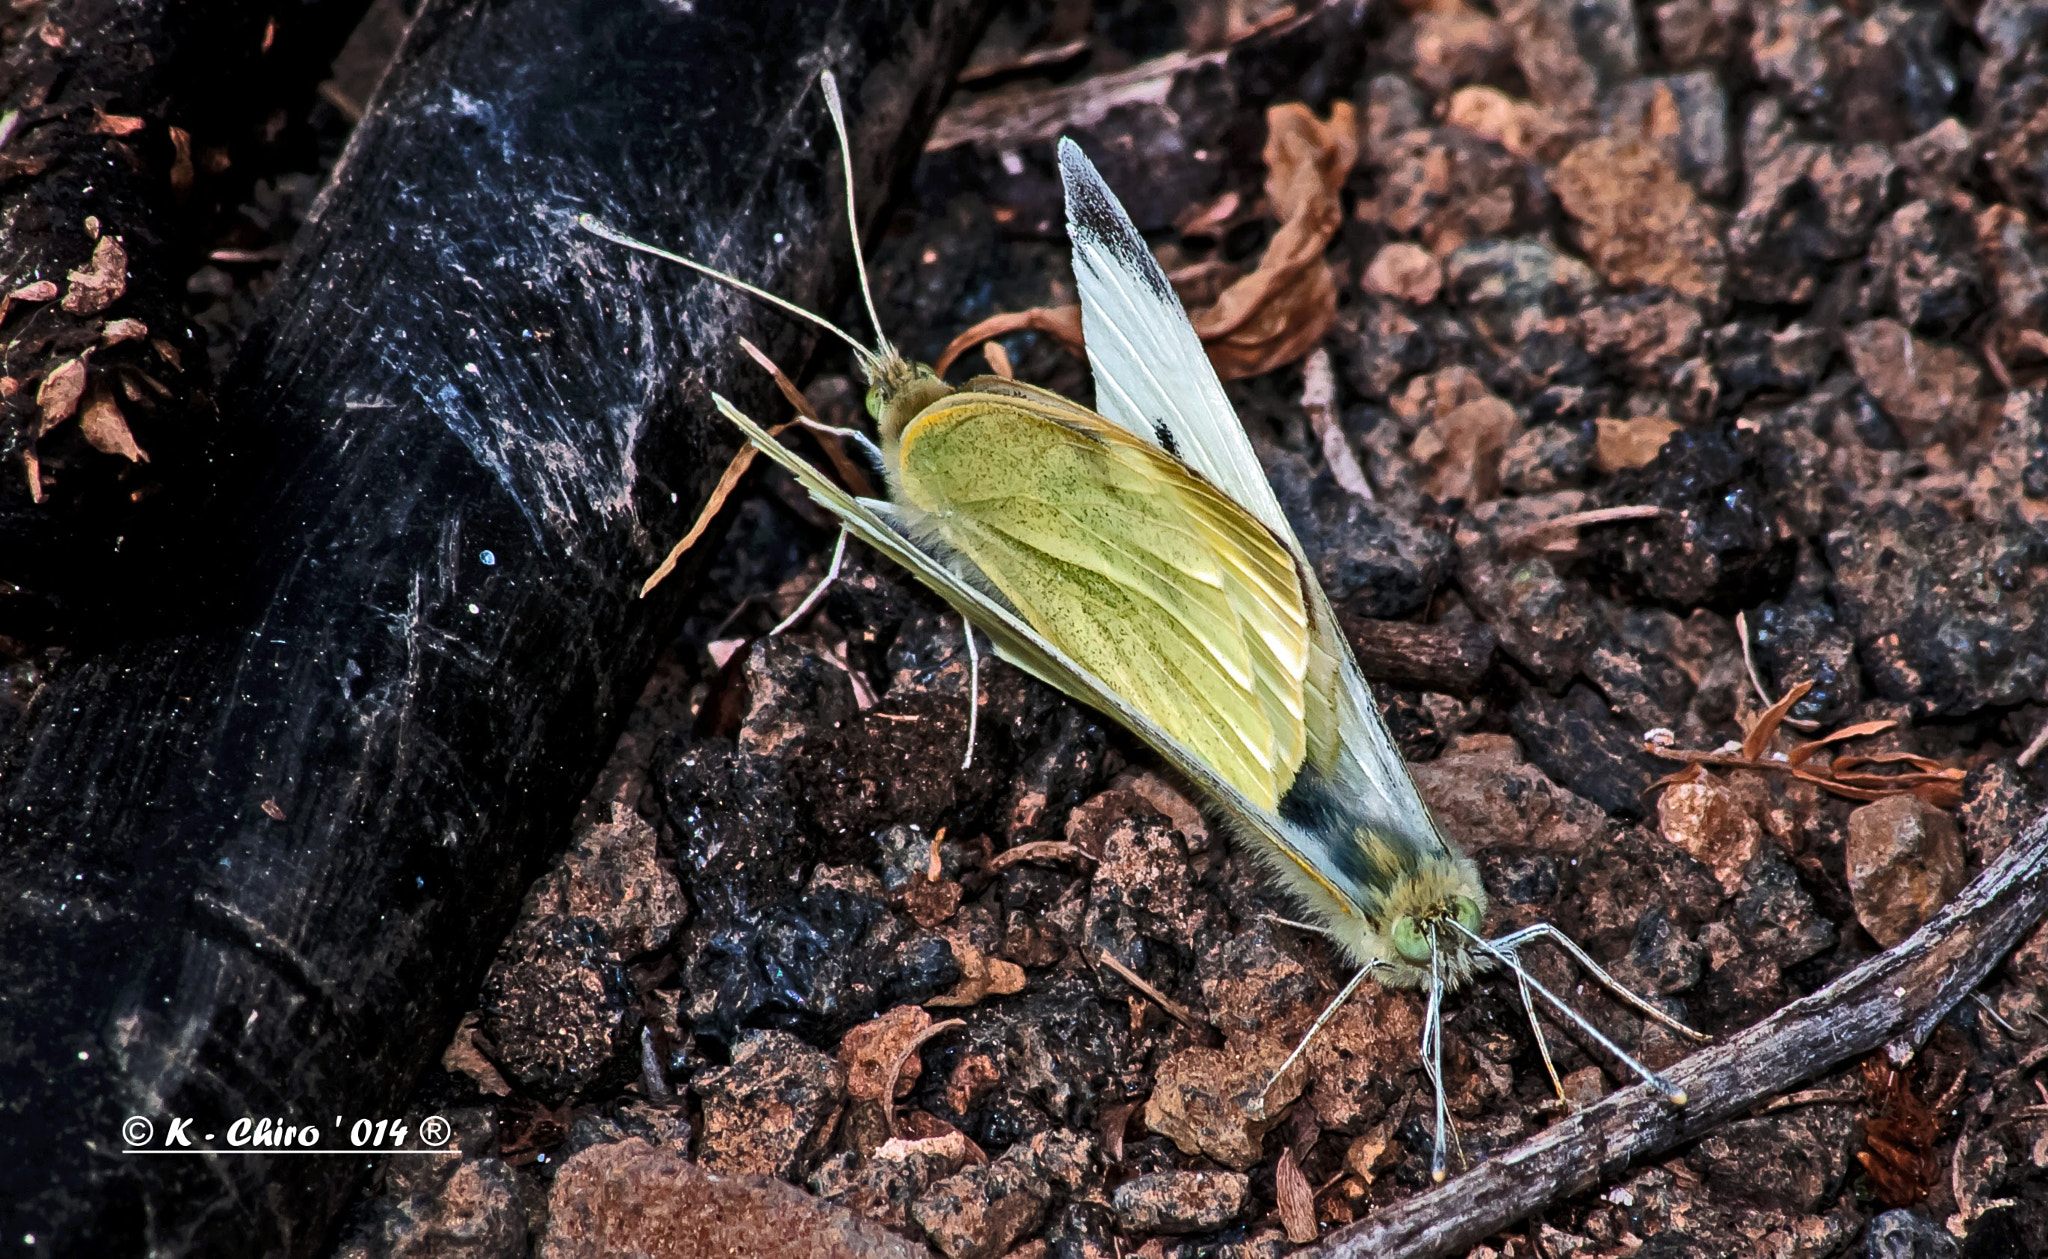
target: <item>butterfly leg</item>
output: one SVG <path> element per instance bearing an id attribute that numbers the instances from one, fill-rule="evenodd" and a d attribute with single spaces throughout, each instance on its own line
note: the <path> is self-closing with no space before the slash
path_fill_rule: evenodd
<path id="1" fill-rule="evenodd" d="M 963 615 L 963 625 L 970 664 L 969 720 L 966 753 L 961 768 L 965 770 L 971 768 L 978 726 L 979 688 L 979 652 L 975 641 L 973 625 Z"/>
<path id="2" fill-rule="evenodd" d="M 1626 1066 L 1641 1079 L 1665 1094 L 1674 1105 L 1685 1105 L 1687 1094 L 1632 1056 L 1524 969 L 1512 950 L 1514 944 L 1542 935 L 1563 938 L 1553 927 L 1547 932 L 1527 928 L 1504 937 L 1499 941 L 1487 941 L 1452 920 L 1450 926 L 1464 935 L 1481 951 L 1504 965 L 1549 1005 Z M 1587 959 L 1588 969 L 1597 975 L 1605 975 Z M 1573 945 L 1569 951 L 1582 959 L 1585 955 Z M 1647 1007 L 1647 1003 L 1629 993 L 1631 1001 Z M 1609 978 L 1607 983 L 1622 992 L 1627 992 Z"/>
<path id="3" fill-rule="evenodd" d="M 800 603 L 796 608 L 770 631 L 769 637 L 778 636 L 808 614 L 837 578 L 843 565 L 848 538 L 847 532 L 842 529 L 839 534 L 832 559 L 825 577 Z"/>
<path id="4" fill-rule="evenodd" d="M 1536 1012 L 1528 984 L 1521 971 L 1517 969 L 1516 978 L 1520 997 L 1540 1055 L 1551 1080 L 1559 1102 L 1568 1112 L 1571 1108 L 1571 1103 L 1564 1090 Z"/>
<path id="5" fill-rule="evenodd" d="M 1536 923 L 1498 939 L 1492 943 L 1513 955 L 1518 945 L 1535 939 L 1547 939 L 1568 953 L 1588 975 L 1617 998 L 1641 1014 L 1672 1030 L 1698 1041 L 1705 1042 L 1712 1038 L 1677 1020 L 1616 980 L 1590 957 L 1580 946 L 1561 930 L 1549 923 Z"/>
<path id="6" fill-rule="evenodd" d="M 1438 954 L 1435 944 L 1435 932 L 1433 927 L 1430 934 L 1431 952 L 1431 980 L 1425 1012 L 1420 1057 L 1433 1091 L 1435 1129 L 1431 1173 L 1434 1182 L 1441 1183 L 1447 1177 L 1447 1156 L 1446 1133 L 1451 1126 L 1443 1081 L 1442 1056 L 1442 1010 L 1443 988 Z"/>
<path id="7" fill-rule="evenodd" d="M 1275 1072 L 1248 1109 L 1255 1116 L 1263 1115 L 1266 1097 L 1277 1082 L 1305 1051 L 1314 1038 L 1348 1000 L 1368 975 L 1382 963 L 1375 961 L 1361 968 L 1326 1006 L 1289 1055 Z"/>

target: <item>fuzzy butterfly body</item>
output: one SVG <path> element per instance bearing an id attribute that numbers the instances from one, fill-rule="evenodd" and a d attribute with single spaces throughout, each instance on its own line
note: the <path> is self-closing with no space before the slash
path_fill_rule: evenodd
<path id="1" fill-rule="evenodd" d="M 1130 219 L 1076 144 L 1062 139 L 1058 151 L 1098 411 L 1012 379 L 978 377 L 956 390 L 880 341 L 873 352 L 848 338 L 867 373 L 888 499 L 856 498 L 720 396 L 715 403 L 755 446 L 791 472 L 845 529 L 912 572 L 990 638 L 1002 658 L 1122 723 L 1186 776 L 1361 969 L 1338 1003 L 1370 972 L 1385 984 L 1428 989 L 1424 1063 L 1437 1087 L 1437 1174 L 1443 1174 L 1440 999 L 1489 963 L 1511 967 L 1530 1013 L 1531 988 L 1651 1081 L 1659 1081 L 1518 967 L 1514 950 L 1537 938 L 1553 939 L 1643 1014 L 1681 1026 L 1619 987 L 1555 929 L 1539 925 L 1490 942 L 1478 935 L 1487 901 L 1474 865 L 1441 835 L 1403 763 L 1303 551 L 1176 295 Z M 634 242 L 585 221 L 598 234 L 674 259 L 786 305 L 703 265 Z M 844 144 L 844 124 L 828 78 L 826 95 Z"/>

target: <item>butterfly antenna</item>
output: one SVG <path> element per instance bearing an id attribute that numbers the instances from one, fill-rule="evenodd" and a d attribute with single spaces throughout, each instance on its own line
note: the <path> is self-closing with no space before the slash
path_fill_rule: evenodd
<path id="1" fill-rule="evenodd" d="M 655 257 L 680 264 L 809 322 L 831 333 L 847 343 L 861 362 L 871 365 L 877 361 L 875 353 L 843 330 L 820 316 L 770 292 L 727 273 L 690 258 L 625 235 L 604 224 L 591 214 L 579 214 L 576 220 L 579 227 L 600 238 Z"/>
<path id="2" fill-rule="evenodd" d="M 1383 963 L 1375 959 L 1362 967 L 1326 1006 L 1289 1055 L 1275 1072 L 1248 1109 L 1257 1117 L 1264 1115 L 1266 1098 L 1278 1081 L 1303 1054 L 1315 1037 L 1349 999 L 1368 975 Z"/>
<path id="3" fill-rule="evenodd" d="M 892 348 L 882 328 L 865 266 L 856 208 L 852 152 L 841 99 L 836 83 L 836 78 L 828 68 L 821 75 L 821 84 L 840 147 L 846 191 L 846 207 L 861 292 L 877 337 L 877 347 L 885 358 Z"/>
<path id="4" fill-rule="evenodd" d="M 1523 968 L 1513 950 L 1482 939 L 1455 921 L 1452 925 L 1480 949 L 1504 965 L 1554 1009 L 1625 1065 L 1643 1081 L 1664 1094 L 1674 1106 L 1684 1106 L 1689 1098 L 1686 1091 L 1640 1062 L 1598 1029 L 1587 1018 L 1565 1003 Z"/>

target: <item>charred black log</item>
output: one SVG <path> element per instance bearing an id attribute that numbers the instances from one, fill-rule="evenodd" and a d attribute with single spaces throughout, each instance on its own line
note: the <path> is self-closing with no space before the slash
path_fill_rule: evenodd
<path id="1" fill-rule="evenodd" d="M 577 231 L 582 211 L 733 268 L 813 308 L 834 309 L 852 274 L 837 165 L 816 71 L 836 67 L 850 104 L 859 184 L 875 192 L 907 169 L 979 22 L 974 1 L 619 4 L 595 0 L 428 3 L 221 395 L 243 553 L 221 557 L 203 585 L 246 594 L 214 628 L 72 654 L 0 742 L 0 1236 L 31 1254 L 307 1254 L 319 1251 L 364 1159 L 124 1154 L 129 1137 L 161 1149 L 176 1118 L 222 1145 L 240 1116 L 316 1126 L 322 1145 L 345 1144 L 349 1120 L 394 1114 L 420 1071 L 438 1057 L 527 885 L 595 775 L 690 583 L 675 579 L 644 603 L 636 588 L 695 512 L 733 445 L 707 402 L 712 387 L 767 415 L 774 390 L 733 345 L 746 334 L 787 364 L 801 362 L 810 335 L 784 316 Z"/>
<path id="2" fill-rule="evenodd" d="M 0 576 L 0 634 L 39 640 L 115 632 L 107 617 L 161 601 L 166 589 L 150 579 L 158 557 L 187 548 L 212 483 L 212 454 L 219 430 L 204 340 L 185 318 L 183 281 L 198 264 L 216 206 L 241 198 L 249 156 L 279 134 L 277 120 L 296 112 L 364 9 L 364 0 L 233 0 L 195 5 L 156 0 L 55 0 L 12 10 L 12 37 L 0 67 Z"/>

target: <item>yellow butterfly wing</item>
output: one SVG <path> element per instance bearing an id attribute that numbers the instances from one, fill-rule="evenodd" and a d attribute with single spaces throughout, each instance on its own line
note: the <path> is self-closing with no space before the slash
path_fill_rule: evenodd
<path id="1" fill-rule="evenodd" d="M 1307 742 L 1304 716 L 1311 644 L 1303 584 L 1293 556 L 1265 527 L 1166 452 L 1064 399 L 978 380 L 925 412 L 906 429 L 896 458 L 897 502 L 919 515 L 915 523 L 958 553 L 1040 633 L 1267 810 L 1275 809 L 1300 770 Z"/>

